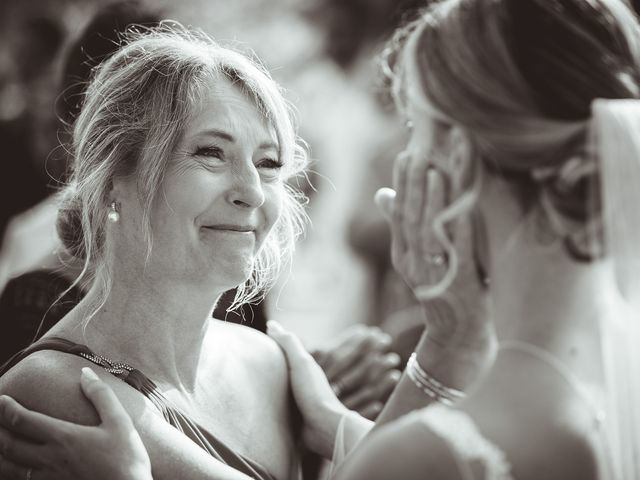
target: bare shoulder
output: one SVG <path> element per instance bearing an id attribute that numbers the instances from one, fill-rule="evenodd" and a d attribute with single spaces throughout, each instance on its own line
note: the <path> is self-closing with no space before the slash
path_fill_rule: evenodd
<path id="1" fill-rule="evenodd" d="M 338 479 L 361 480 L 386 480 L 399 477 L 405 480 L 421 480 L 427 477 L 431 480 L 445 479 L 450 480 L 461 478 L 456 459 L 447 444 L 428 429 L 420 418 L 420 413 L 407 415 L 374 430 L 362 443 L 339 472 Z"/>
<path id="2" fill-rule="evenodd" d="M 259 366 L 261 371 L 267 367 L 280 371 L 286 371 L 286 362 L 284 354 L 276 343 L 267 335 L 259 331 L 249 327 L 219 320 L 213 320 L 211 326 L 210 333 L 219 338 L 213 340 L 218 343 L 221 333 L 223 340 L 228 348 L 244 360 L 250 366 Z"/>
<path id="3" fill-rule="evenodd" d="M 512 467 L 514 477 L 520 480 L 550 480 L 571 478 L 596 479 L 598 470 L 597 447 L 594 442 L 595 422 L 592 410 L 583 397 L 571 387 L 563 377 L 548 366 L 532 357 L 515 352 L 501 352 L 494 367 L 486 379 L 461 408 L 473 419 L 482 435 L 498 446 L 505 454 Z"/>
<path id="4" fill-rule="evenodd" d="M 121 380 L 82 358 L 54 351 L 41 351 L 30 355 L 0 378 L 0 393 L 11 396 L 28 408 L 67 421 L 88 425 L 96 425 L 101 422 L 93 406 L 82 392 L 80 385 L 81 368 L 88 366 L 105 382 L 110 386 L 132 419 L 150 456 L 155 478 L 159 480 L 181 478 L 186 480 L 206 478 L 246 479 L 247 477 L 216 460 L 166 421 L 148 399 Z"/>
<path id="5" fill-rule="evenodd" d="M 145 408 L 145 398 L 126 384 L 85 359 L 76 356 L 55 351 L 45 350 L 31 354 L 3 375 L 0 379 L 0 393 L 12 396 L 26 407 L 64 420 L 87 425 L 97 425 L 100 419 L 92 405 L 83 394 L 80 385 L 81 368 L 90 367 L 107 383 L 111 386 L 128 409 L 137 412 Z"/>

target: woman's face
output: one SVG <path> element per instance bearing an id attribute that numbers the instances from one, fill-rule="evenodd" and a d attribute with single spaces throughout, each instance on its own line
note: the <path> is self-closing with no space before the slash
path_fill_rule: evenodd
<path id="1" fill-rule="evenodd" d="M 153 246 L 150 261 L 143 267 L 148 277 L 197 283 L 212 288 L 228 289 L 243 283 L 251 273 L 254 259 L 280 215 L 284 189 L 276 135 L 253 103 L 237 88 L 225 81 L 219 81 L 202 96 L 173 155 L 152 206 L 151 219 Z M 125 232 L 122 246 L 135 264 L 145 260 L 146 246 L 140 227 L 142 211 L 136 196 L 135 178 L 123 187 L 120 228 Z"/>

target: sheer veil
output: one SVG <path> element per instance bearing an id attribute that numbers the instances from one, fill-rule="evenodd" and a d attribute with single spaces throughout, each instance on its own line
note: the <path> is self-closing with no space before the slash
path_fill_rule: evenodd
<path id="1" fill-rule="evenodd" d="M 640 100 L 624 100 L 595 100 L 592 106 L 592 134 L 594 151 L 600 164 L 602 211 L 605 247 L 612 262 L 617 290 L 622 301 L 602 323 L 603 354 L 606 383 L 606 424 L 608 440 L 612 456 L 615 479 L 640 479 Z"/>

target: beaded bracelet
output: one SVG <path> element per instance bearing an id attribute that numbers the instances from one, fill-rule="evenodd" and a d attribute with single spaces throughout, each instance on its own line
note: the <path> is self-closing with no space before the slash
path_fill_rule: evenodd
<path id="1" fill-rule="evenodd" d="M 444 385 L 435 379 L 422 369 L 417 360 L 415 351 L 410 357 L 407 363 L 406 372 L 408 376 L 413 382 L 415 386 L 424 392 L 428 396 L 439 402 L 449 406 L 453 405 L 456 401 L 465 397 L 464 392 Z"/>

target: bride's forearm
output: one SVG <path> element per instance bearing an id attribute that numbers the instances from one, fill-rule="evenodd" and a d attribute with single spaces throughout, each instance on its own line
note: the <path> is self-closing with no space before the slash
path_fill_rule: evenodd
<path id="1" fill-rule="evenodd" d="M 424 333 L 416 347 L 416 359 L 419 365 L 431 376 L 444 385 L 459 390 L 464 391 L 481 376 L 491 362 L 495 348 L 493 336 L 490 331 L 474 335 L 470 341 L 458 338 L 451 338 L 433 331 Z M 392 421 L 413 410 L 425 407 L 434 402 L 433 398 L 427 395 L 410 379 L 405 371 L 381 413 L 376 421 L 376 427 Z"/>

